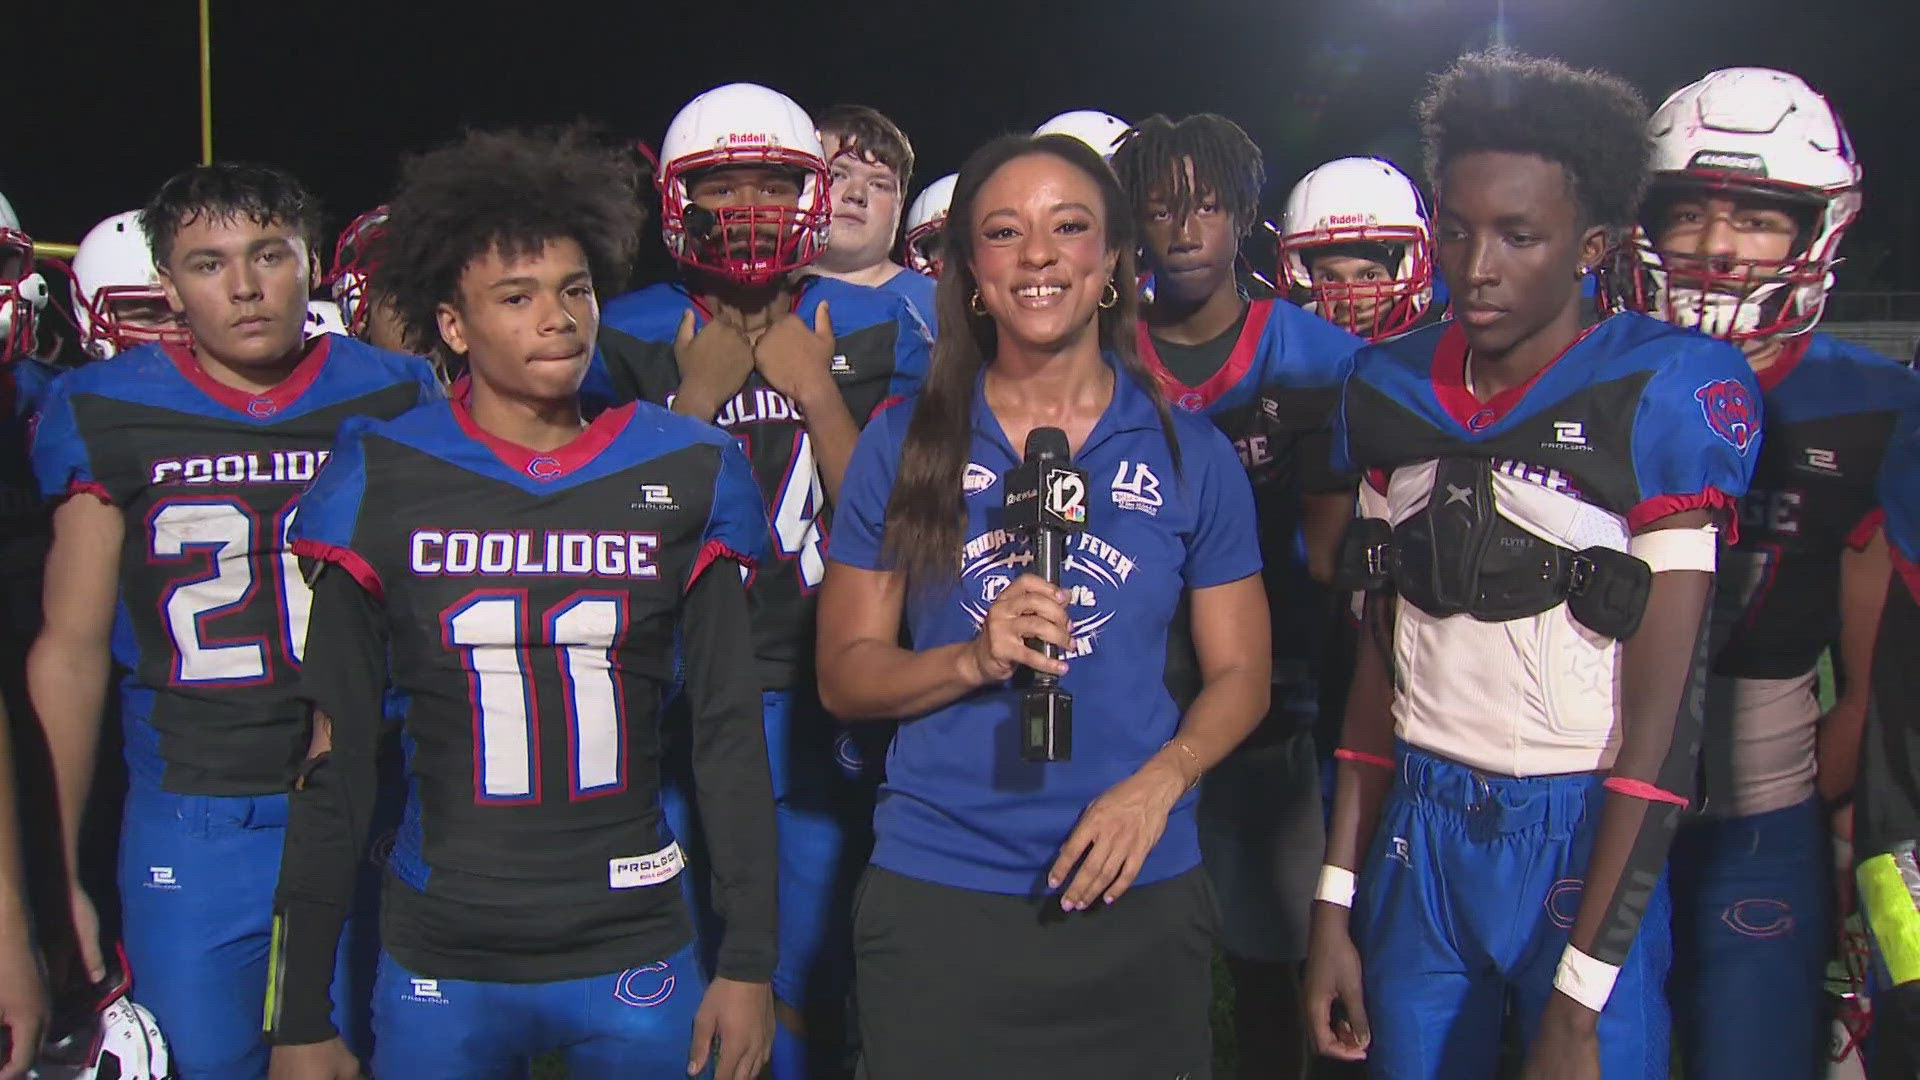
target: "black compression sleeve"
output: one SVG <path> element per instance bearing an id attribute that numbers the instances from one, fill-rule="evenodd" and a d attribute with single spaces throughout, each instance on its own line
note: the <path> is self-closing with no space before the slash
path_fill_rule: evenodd
<path id="1" fill-rule="evenodd" d="M 321 630 L 309 636 L 302 673 L 302 693 L 332 722 L 332 749 L 310 764 L 302 784 L 292 793 L 275 904 L 265 1024 L 270 1043 L 297 1044 L 323 1041 L 336 1034 L 330 1020 L 330 987 L 337 944 L 352 901 L 360 858 L 366 847 L 377 784 L 377 751 L 383 719 L 382 701 L 387 679 L 387 644 L 384 616 L 374 600 L 345 571 L 329 566 L 315 580 L 310 623 Z"/>
<path id="2" fill-rule="evenodd" d="M 712 867 L 714 901 L 726 928 L 715 967 L 717 976 L 748 982 L 769 982 L 775 962 L 776 862 L 774 807 L 760 695 L 750 652 L 740 647 L 752 637 L 746 594 L 736 562 L 723 558 L 712 561 L 692 585 L 685 603 L 683 641 L 686 687 L 692 719 L 694 775 L 699 812 L 705 824 Z"/>
<path id="3" fill-rule="evenodd" d="M 1624 963 L 1663 868 L 1684 807 L 1674 800 L 1694 797 L 1707 674 L 1713 576 L 1691 571 L 1670 571 L 1658 575 L 1639 631 L 1622 646 L 1622 714 L 1625 726 L 1620 749 L 1608 781 L 1610 816 L 1638 815 L 1637 827 L 1602 829 L 1596 839 L 1596 861 L 1608 846 L 1622 871 L 1612 881 L 1590 873 L 1586 888 L 1602 890 L 1609 899 L 1586 953 L 1613 966 Z"/>

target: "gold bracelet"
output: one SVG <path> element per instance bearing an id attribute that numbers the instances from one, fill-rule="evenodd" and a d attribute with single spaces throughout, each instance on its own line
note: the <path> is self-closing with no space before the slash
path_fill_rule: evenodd
<path id="1" fill-rule="evenodd" d="M 1162 745 L 1175 747 L 1191 758 L 1195 767 L 1195 774 L 1185 789 L 1190 791 L 1198 785 L 1205 771 L 1196 752 L 1179 739 L 1173 739 Z"/>

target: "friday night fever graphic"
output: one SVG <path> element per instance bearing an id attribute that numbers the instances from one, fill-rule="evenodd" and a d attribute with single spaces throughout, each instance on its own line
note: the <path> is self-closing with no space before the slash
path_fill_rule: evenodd
<path id="1" fill-rule="evenodd" d="M 1093 532 L 1082 532 L 1066 537 L 1067 553 L 1062 562 L 1062 584 L 1069 592 L 1072 640 L 1066 659 L 1087 656 L 1092 650 L 1098 635 L 1114 616 L 1112 600 L 1137 568 L 1134 560 Z M 1019 531 L 995 528 L 971 537 L 963 547 L 961 574 L 962 605 L 978 629 L 993 602 L 1034 561 L 1030 541 Z"/>

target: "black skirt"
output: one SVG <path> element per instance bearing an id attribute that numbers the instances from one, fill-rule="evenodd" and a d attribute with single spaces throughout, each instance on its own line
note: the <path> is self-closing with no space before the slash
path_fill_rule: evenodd
<path id="1" fill-rule="evenodd" d="M 869 867 L 855 905 L 856 998 L 866 1080 L 1116 1080 L 1200 1080 L 1211 1076 L 1211 967 L 1217 916 L 1212 889 L 1200 868 L 1125 893 L 1114 905 L 1071 914 L 1060 911 L 1058 900 L 982 892 L 940 885 Z"/>

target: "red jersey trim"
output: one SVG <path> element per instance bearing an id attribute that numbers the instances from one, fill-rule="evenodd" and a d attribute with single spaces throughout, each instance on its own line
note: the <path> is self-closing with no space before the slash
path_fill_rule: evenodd
<path id="1" fill-rule="evenodd" d="M 1373 766 L 1388 769 L 1394 768 L 1394 762 L 1390 759 L 1382 756 L 1342 747 L 1335 750 L 1334 757 L 1339 760 L 1349 761 L 1357 764 Z"/>
<path id="2" fill-rule="evenodd" d="M 1806 353 L 1810 343 L 1810 335 L 1801 335 L 1788 340 L 1784 345 L 1781 353 L 1770 366 L 1753 373 L 1763 393 L 1771 393 L 1797 366 Z"/>
<path id="3" fill-rule="evenodd" d="M 1603 782 L 1603 786 L 1606 790 L 1627 796 L 1653 802 L 1669 803 L 1684 808 L 1690 804 L 1688 799 L 1644 781 L 1621 777 L 1610 777 Z"/>
<path id="4" fill-rule="evenodd" d="M 1916 603 L 1920 603 L 1920 566 L 1905 557 L 1897 545 L 1889 545 L 1893 569 L 1904 585 L 1910 596 Z"/>
<path id="5" fill-rule="evenodd" d="M 1525 381 L 1500 392 L 1483 403 L 1466 387 L 1466 366 L 1469 349 L 1464 333 L 1457 321 L 1448 321 L 1436 346 L 1430 372 L 1430 380 L 1437 402 L 1468 432 L 1478 434 L 1501 420 L 1520 402 L 1535 383 L 1599 326 L 1599 321 L 1584 329 L 1556 355 Z"/>
<path id="6" fill-rule="evenodd" d="M 1159 356 L 1146 322 L 1142 320 L 1136 323 L 1138 349 L 1140 356 L 1168 401 L 1190 412 L 1203 411 L 1241 381 L 1251 368 L 1266 326 L 1271 316 L 1273 300 L 1258 300 L 1250 303 L 1235 342 L 1221 368 L 1197 387 L 1188 387 L 1168 370 Z"/>
<path id="7" fill-rule="evenodd" d="M 888 409 L 907 400 L 904 395 L 891 395 L 879 402 L 870 413 L 867 419 L 869 423 L 883 412 Z"/>
<path id="8" fill-rule="evenodd" d="M 371 595 L 377 599 L 384 600 L 384 585 L 378 575 L 366 560 L 349 548 L 310 539 L 303 538 L 292 541 L 291 550 L 296 556 L 315 559 L 337 566 L 344 570 Z"/>
<path id="9" fill-rule="evenodd" d="M 1645 500 L 1628 511 L 1626 519 L 1630 531 L 1636 531 L 1648 524 L 1678 513 L 1696 509 L 1728 509 L 1737 507 L 1739 500 L 1715 487 L 1709 486 L 1697 493 L 1678 495 L 1661 495 Z M 1727 545 L 1735 544 L 1738 540 L 1738 513 L 1730 514 L 1725 524 Z"/>
<path id="10" fill-rule="evenodd" d="M 743 586 L 750 587 L 757 572 L 757 564 L 755 560 L 736 551 L 719 539 L 710 539 L 703 546 L 697 556 L 687 581 L 685 592 L 690 592 L 695 584 L 710 565 L 722 558 L 731 559 L 746 568 L 749 574 Z"/>
<path id="11" fill-rule="evenodd" d="M 164 353 L 186 379 L 215 402 L 254 419 L 270 419 L 292 405 L 314 384 L 330 354 L 331 335 L 322 335 L 308 343 L 306 354 L 280 383 L 261 393 L 252 393 L 220 383 L 207 372 L 188 347 L 169 342 L 160 344 Z"/>
<path id="12" fill-rule="evenodd" d="M 1863 551 L 1870 545 L 1875 535 L 1884 526 L 1886 515 L 1884 508 L 1876 507 L 1861 519 L 1848 535 L 1845 542 L 1850 549 L 1856 551 Z"/>
<path id="13" fill-rule="evenodd" d="M 91 495 L 107 505 L 111 506 L 118 505 L 105 486 L 96 481 L 90 480 L 74 480 L 69 485 L 64 497 L 69 499 L 79 495 Z"/>
<path id="14" fill-rule="evenodd" d="M 604 411 L 592 421 L 571 441 L 551 451 L 537 451 L 495 436 L 481 428 L 473 419 L 465 401 L 454 401 L 449 404 L 456 421 L 465 433 L 491 450 L 497 458 L 517 472 L 539 481 L 554 480 L 580 468 L 590 462 L 623 432 L 635 411 L 635 403 L 630 403 Z"/>

